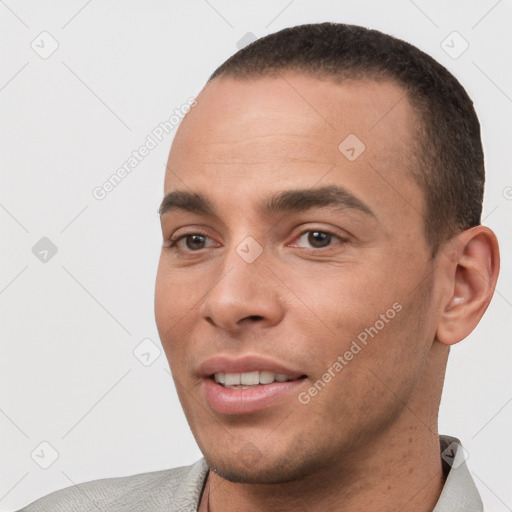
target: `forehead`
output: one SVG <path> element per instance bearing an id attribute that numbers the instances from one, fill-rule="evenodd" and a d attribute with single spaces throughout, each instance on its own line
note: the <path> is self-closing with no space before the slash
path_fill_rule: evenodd
<path id="1" fill-rule="evenodd" d="M 200 138 L 203 143 L 215 142 L 238 143 L 243 139 L 263 137 L 271 133 L 295 134 L 299 136 L 321 133 L 328 145 L 348 133 L 358 133 L 360 137 L 373 143 L 391 130 L 398 136 L 406 134 L 415 122 L 415 116 L 403 89 L 390 81 L 358 80 L 347 79 L 340 83 L 335 83 L 329 80 L 320 80 L 288 71 L 277 78 L 244 79 L 224 78 L 216 79 L 209 83 L 198 97 L 198 104 L 186 117 L 178 131 L 177 143 L 184 139 L 190 143 L 189 136 Z"/>
<path id="2" fill-rule="evenodd" d="M 413 163 L 413 152 L 416 128 L 418 121 L 404 90 L 392 82 L 378 82 L 371 80 L 345 80 L 339 84 L 294 73 L 287 73 L 275 78 L 247 79 L 220 78 L 212 81 L 197 98 L 198 103 L 187 115 L 178 130 L 171 149 L 165 183 L 165 192 L 187 189 L 215 197 L 219 204 L 232 202 L 246 194 L 265 196 L 265 191 L 274 192 L 283 189 L 331 184 L 341 185 L 365 202 L 374 204 L 388 215 L 402 215 L 412 209 L 416 209 L 416 222 L 422 222 L 423 203 L 422 194 L 410 173 Z"/>

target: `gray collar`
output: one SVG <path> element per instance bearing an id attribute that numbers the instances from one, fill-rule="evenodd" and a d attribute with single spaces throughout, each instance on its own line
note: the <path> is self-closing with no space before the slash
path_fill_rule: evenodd
<path id="1" fill-rule="evenodd" d="M 480 496 L 466 464 L 466 453 L 459 440 L 456 438 L 448 436 L 440 436 L 441 455 L 444 467 L 446 467 L 448 472 L 444 486 L 438 501 L 433 512 L 483 512 L 484 508 Z"/>

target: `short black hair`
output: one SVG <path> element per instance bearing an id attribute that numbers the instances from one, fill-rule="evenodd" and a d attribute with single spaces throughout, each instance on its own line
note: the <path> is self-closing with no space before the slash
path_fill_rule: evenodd
<path id="1" fill-rule="evenodd" d="M 409 43 L 379 31 L 353 25 L 326 22 L 317 24 L 307 24 L 284 29 L 256 40 L 233 55 L 215 70 L 207 82 L 223 76 L 240 79 L 251 79 L 263 77 L 279 77 L 281 71 L 294 71 L 321 79 L 331 79 L 338 83 L 344 79 L 368 79 L 393 81 L 404 89 L 412 106 L 419 116 L 421 126 L 415 138 L 418 147 L 413 152 L 417 163 L 411 171 L 424 192 L 427 208 L 425 215 L 425 235 L 434 257 L 442 243 L 460 231 L 480 224 L 485 177 L 484 161 L 479 122 L 472 101 L 459 81 L 443 66 L 430 56 Z"/>

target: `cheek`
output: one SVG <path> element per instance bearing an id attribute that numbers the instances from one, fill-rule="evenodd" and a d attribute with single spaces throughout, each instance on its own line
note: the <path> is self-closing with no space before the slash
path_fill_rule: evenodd
<path id="1" fill-rule="evenodd" d="M 424 354 L 428 341 L 417 336 L 425 319 L 422 315 L 427 298 L 418 287 L 412 294 L 406 274 L 399 275 L 396 270 L 400 265 L 374 265 L 355 264 L 350 267 L 325 269 L 326 275 L 322 275 L 323 267 L 313 276 L 303 272 L 297 274 L 293 282 L 293 290 L 297 297 L 302 298 L 307 307 L 297 301 L 298 309 L 291 314 L 307 338 L 322 340 L 316 347 L 309 347 L 320 364 L 315 366 L 316 378 L 333 365 L 340 355 L 348 362 L 343 364 L 343 379 L 351 375 L 356 388 L 363 389 L 377 379 L 367 374 L 370 369 L 386 381 L 401 373 L 404 378 L 416 369 Z"/>
<path id="2" fill-rule="evenodd" d="M 179 330 L 182 323 L 187 321 L 187 317 L 191 316 L 194 312 L 194 305 L 197 306 L 204 291 L 202 287 L 203 279 L 189 269 L 179 269 L 171 268 L 165 260 L 165 255 L 161 256 L 156 279 L 155 292 L 155 316 L 158 327 L 167 332 L 169 327 L 176 324 L 176 329 Z"/>
<path id="3" fill-rule="evenodd" d="M 190 367 L 190 341 L 194 330 L 198 324 L 199 308 L 206 292 L 214 285 L 209 283 L 212 276 L 208 277 L 204 272 L 200 275 L 190 269 L 178 269 L 170 268 L 163 256 L 159 264 L 155 287 L 155 319 L 160 339 L 173 374 L 179 375 L 183 373 L 185 368 Z"/>
<path id="4" fill-rule="evenodd" d="M 375 264 L 365 264 L 361 262 L 350 262 L 342 266 L 330 265 L 317 266 L 313 272 L 307 268 L 288 277 L 286 281 L 298 299 L 302 299 L 301 312 L 307 306 L 309 316 L 322 326 L 322 330 L 329 330 L 333 335 L 342 334 L 344 339 L 350 336 L 357 335 L 359 331 L 374 324 L 379 318 L 379 314 L 385 314 L 399 298 L 401 294 L 397 281 L 391 273 L 385 272 Z"/>
<path id="5" fill-rule="evenodd" d="M 160 338 L 169 360 L 170 350 L 175 351 L 177 348 L 177 341 L 184 338 L 182 332 L 185 328 L 185 324 L 187 319 L 187 312 L 192 308 L 189 304 L 188 294 L 184 292 L 183 288 L 175 278 L 178 277 L 166 268 L 165 264 L 161 260 L 158 269 L 155 288 L 155 318 Z"/>
<path id="6" fill-rule="evenodd" d="M 164 342 L 164 334 L 168 329 L 171 324 L 169 315 L 171 308 L 169 292 L 170 286 L 163 269 L 162 260 L 160 260 L 156 278 L 154 304 L 156 322 L 162 342 Z"/>

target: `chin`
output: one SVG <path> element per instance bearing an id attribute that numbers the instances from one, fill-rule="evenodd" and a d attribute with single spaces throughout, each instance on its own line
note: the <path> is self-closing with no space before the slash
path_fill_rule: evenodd
<path id="1" fill-rule="evenodd" d="M 249 484 L 280 484 L 300 480 L 315 471 L 305 459 L 304 454 L 299 455 L 302 460 L 293 459 L 283 456 L 277 456 L 270 459 L 264 455 L 256 459 L 254 453 L 249 453 L 228 459 L 217 455 L 212 457 L 205 455 L 205 459 L 210 469 L 224 479 L 234 483 Z"/>
<path id="2" fill-rule="evenodd" d="M 271 468 L 265 469 L 261 468 L 256 470 L 230 464 L 226 466 L 226 465 L 209 466 L 215 473 L 224 479 L 234 483 L 247 484 L 282 484 L 288 482 L 295 481 L 301 478 L 300 474 L 296 475 L 285 471 L 281 468 Z"/>

